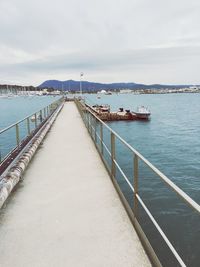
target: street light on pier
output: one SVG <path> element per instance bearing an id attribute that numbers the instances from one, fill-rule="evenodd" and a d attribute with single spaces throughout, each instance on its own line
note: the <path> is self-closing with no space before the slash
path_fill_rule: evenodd
<path id="1" fill-rule="evenodd" d="M 82 96 L 82 78 L 84 74 L 82 71 L 80 74 L 80 93 Z"/>

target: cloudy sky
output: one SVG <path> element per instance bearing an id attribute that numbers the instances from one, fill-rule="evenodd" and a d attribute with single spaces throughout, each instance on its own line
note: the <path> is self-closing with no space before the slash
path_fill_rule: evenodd
<path id="1" fill-rule="evenodd" d="M 84 79 L 89 81 L 106 82 L 125 82 L 179 84 L 200 84 L 200 0 L 83 0 L 58 0 L 54 1 L 44 0 L 0 0 L 0 83 L 21 84 L 26 85 L 30 84 L 37 85 L 48 79 L 56 79 L 65 80 L 72 79 L 79 80 L 80 72 L 84 72 Z"/>

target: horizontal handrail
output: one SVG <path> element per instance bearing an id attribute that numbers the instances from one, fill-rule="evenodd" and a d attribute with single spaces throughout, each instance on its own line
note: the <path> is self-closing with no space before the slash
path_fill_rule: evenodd
<path id="1" fill-rule="evenodd" d="M 129 180 L 119 165 L 115 159 L 114 162 L 120 172 L 125 180 L 129 186 L 132 192 L 134 193 L 135 191 Z"/>
<path id="2" fill-rule="evenodd" d="M 35 134 L 35 133 L 41 126 L 49 117 L 52 113 L 60 104 L 63 100 L 63 96 L 55 101 L 46 106 L 18 121 L 1 130 L 0 131 L 0 137 L 2 136 L 1 135 L 7 133 L 10 129 L 14 129 L 15 131 L 12 136 L 16 137 L 15 138 L 15 143 L 13 142 L 10 146 L 6 147 L 1 146 L 0 157 L 0 166 L 2 171 L 3 165 L 7 165 L 11 160 L 12 162 L 12 155 L 13 155 L 19 152 L 16 151 L 20 151 L 21 147 L 28 138 Z M 6 152 L 2 153 L 1 153 L 2 152 L 4 148 Z M 26 135 L 25 133 L 26 130 Z"/>
<path id="3" fill-rule="evenodd" d="M 89 112 L 103 125 L 111 132 L 131 151 L 136 155 L 151 169 L 171 188 L 187 203 L 194 209 L 199 213 L 200 213 L 200 205 L 197 203 L 182 190 L 173 182 L 165 175 L 160 171 L 151 163 L 135 149 L 129 144 L 118 134 L 105 123 L 93 112 L 88 108 L 87 109 L 88 113 Z"/>
<path id="4" fill-rule="evenodd" d="M 30 115 L 29 115 L 22 119 L 12 124 L 7 127 L 2 129 L 1 131 L 0 129 L 0 135 L 6 131 L 14 127 L 18 124 L 19 124 L 27 119 L 31 117 L 41 110 L 41 109 L 35 112 Z M 43 109 L 44 109 L 48 107 L 49 107 L 49 106 L 54 104 L 62 99 L 62 97 L 57 100 L 42 108 Z"/>
<path id="5" fill-rule="evenodd" d="M 182 267 L 186 267 L 185 263 L 183 261 L 171 243 L 159 225 L 154 218 L 151 213 L 142 200 L 138 194 L 136 194 L 136 196 L 138 200 L 147 214 L 154 225 L 166 243 Z"/>
<path id="6" fill-rule="evenodd" d="M 100 154 L 104 163 L 107 167 L 110 175 L 112 179 L 116 177 L 116 166 L 119 171 L 130 188 L 134 195 L 134 201 L 133 214 L 136 219 L 137 209 L 137 203 L 139 203 L 148 216 L 150 220 L 160 235 L 163 239 L 173 255 L 176 259 L 180 266 L 184 267 L 186 266 L 184 262 L 174 247 L 161 228 L 141 198 L 138 193 L 138 158 L 143 162 L 155 173 L 182 199 L 191 207 L 200 214 L 200 207 L 198 203 L 197 203 L 182 190 L 165 175 L 160 171 L 144 157 L 135 149 L 131 146 L 121 137 L 112 129 L 105 123 L 91 110 L 89 106 L 85 105 L 79 101 L 74 100 L 76 103 L 81 115 L 85 121 L 85 123 Z M 115 140 L 117 138 L 121 142 L 132 152 L 134 160 L 134 185 L 132 185 L 128 178 L 121 168 L 117 161 L 115 157 Z M 102 132 L 102 125 L 109 131 L 111 139 L 111 152 L 104 142 Z M 107 161 L 103 156 L 102 147 L 104 147 L 109 155 L 111 160 L 111 166 L 108 166 Z M 149 252 L 152 257 L 151 258 L 156 266 L 162 266 L 157 260 L 154 261 L 153 259 L 157 257 L 151 247 Z M 97 129 L 96 121 L 100 122 L 101 137 L 97 132 L 96 127 Z M 92 116 L 96 120 L 92 119 L 93 122 L 91 124 L 91 116 L 88 120 L 88 114 L 85 118 L 83 110 Z M 93 136 L 93 130 L 95 135 L 100 140 L 101 150 L 97 145 L 97 140 Z M 127 210 L 129 214 L 129 207 Z"/>
<path id="7" fill-rule="evenodd" d="M 166 243 L 167 245 L 170 249 L 182 267 L 186 267 L 185 263 L 183 261 L 171 243 L 164 232 L 163 231 L 145 204 L 139 195 L 139 194 L 136 193 L 136 197 L 139 202 L 149 217 L 151 221 Z M 135 189 L 133 187 L 125 174 L 122 170 L 120 166 L 119 165 L 115 159 L 114 162 L 117 167 L 125 180 L 129 186 L 132 192 L 135 193 Z"/>

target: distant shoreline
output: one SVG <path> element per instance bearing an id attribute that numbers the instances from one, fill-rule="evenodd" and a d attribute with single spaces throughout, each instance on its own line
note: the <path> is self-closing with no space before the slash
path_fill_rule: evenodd
<path id="1" fill-rule="evenodd" d="M 83 91 L 84 94 L 96 94 L 101 95 L 106 94 L 104 95 L 119 94 L 137 94 L 135 95 L 142 94 L 173 94 L 190 93 L 200 93 L 200 87 L 198 90 L 192 89 L 169 89 L 159 90 L 157 89 L 153 90 L 149 89 L 131 90 L 126 90 L 114 91 L 116 90 L 108 91 L 104 92 L 106 93 L 100 92 Z M 69 94 L 75 94 L 80 93 L 80 91 L 76 91 L 70 92 L 68 91 Z"/>

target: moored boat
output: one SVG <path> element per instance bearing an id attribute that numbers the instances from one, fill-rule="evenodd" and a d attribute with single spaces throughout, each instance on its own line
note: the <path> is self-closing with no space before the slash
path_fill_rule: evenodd
<path id="1" fill-rule="evenodd" d="M 136 112 L 132 112 L 137 116 L 138 119 L 149 119 L 149 118 L 151 114 L 148 108 L 143 106 L 139 106 L 141 107 L 138 107 Z"/>
<path id="2" fill-rule="evenodd" d="M 100 113 L 103 112 L 110 112 L 110 106 L 106 104 L 104 105 L 94 105 L 92 106 L 95 111 Z"/>
<path id="3" fill-rule="evenodd" d="M 112 111 L 110 110 L 110 106 L 106 104 L 107 105 L 95 105 L 91 106 L 87 104 L 86 103 L 86 107 L 92 111 L 96 113 L 96 114 L 101 120 L 106 121 L 114 121 L 127 120 L 131 121 L 138 120 L 148 120 L 151 114 L 148 108 L 147 108 L 143 106 L 138 107 L 136 112 L 132 111 L 129 109 L 125 109 L 122 107 L 119 108 L 118 111 Z"/>

